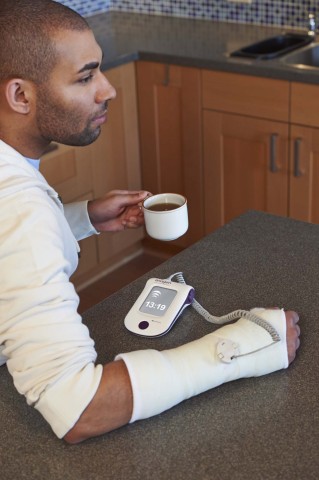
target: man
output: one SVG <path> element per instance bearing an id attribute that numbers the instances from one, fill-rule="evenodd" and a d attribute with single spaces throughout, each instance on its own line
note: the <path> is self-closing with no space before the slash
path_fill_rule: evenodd
<path id="1" fill-rule="evenodd" d="M 176 349 L 160 352 L 153 350 L 140 351 L 117 355 L 115 361 L 105 365 L 95 365 L 96 355 L 93 342 L 77 311 L 78 298 L 69 279 L 78 263 L 77 240 L 91 234 L 137 227 L 143 223 L 139 205 L 148 193 L 115 191 L 100 199 L 63 208 L 56 193 L 46 182 L 36 168 L 38 160 L 51 141 L 74 145 L 86 145 L 97 139 L 102 124 L 106 121 L 108 101 L 115 98 L 115 91 L 100 71 L 102 52 L 85 20 L 71 10 L 51 0 L 0 0 L 0 215 L 1 312 L 0 327 L 0 358 L 11 374 L 16 388 L 47 420 L 58 437 L 73 443 L 107 432 L 133 421 L 155 415 L 190 397 L 228 381 L 243 377 L 263 375 L 288 366 L 294 359 L 299 343 L 298 314 L 290 311 L 257 309 L 253 311 L 255 322 L 244 318 L 196 341 Z M 275 330 L 279 335 L 275 341 L 266 329 Z"/>

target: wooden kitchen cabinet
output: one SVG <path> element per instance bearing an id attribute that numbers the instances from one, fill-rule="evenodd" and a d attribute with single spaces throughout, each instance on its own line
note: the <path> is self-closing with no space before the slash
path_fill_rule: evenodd
<path id="1" fill-rule="evenodd" d="M 41 161 L 41 171 L 48 181 L 60 195 L 65 203 L 79 200 L 96 198 L 113 189 L 141 190 L 141 184 L 136 94 L 135 67 L 133 63 L 106 71 L 106 75 L 117 91 L 117 98 L 109 103 L 109 123 L 103 126 L 99 139 L 91 145 L 84 147 L 74 147 L 58 145 L 56 149 L 44 155 Z M 78 269 L 72 279 L 78 289 L 92 281 L 133 255 L 140 251 L 144 232 L 142 228 L 115 233 L 107 233 L 87 238 L 80 242 L 81 255 Z"/>
<path id="2" fill-rule="evenodd" d="M 130 190 L 141 190 L 141 174 L 138 128 L 135 68 L 134 62 L 106 71 L 105 75 L 117 91 L 116 99 L 109 103 L 108 123 L 103 127 L 102 132 L 97 141 L 92 144 L 91 149 L 94 168 L 92 172 L 95 197 L 100 197 L 105 193 L 115 189 Z M 113 233 L 102 234 L 97 237 L 98 253 L 98 260 L 102 268 L 110 267 L 115 263 L 121 262 L 124 258 L 134 254 L 141 249 L 141 241 L 145 234 L 143 228 Z"/>
<path id="3" fill-rule="evenodd" d="M 203 91 L 203 132 L 204 154 L 205 232 L 210 232 L 250 209 L 260 210 L 279 215 L 288 216 L 288 199 L 289 101 L 289 83 L 221 72 L 202 71 Z"/>
<path id="4" fill-rule="evenodd" d="M 208 70 L 202 70 L 203 108 L 254 117 L 286 122 L 289 122 L 289 82 L 280 80 L 269 79 L 232 73 L 228 73 Z"/>
<path id="5" fill-rule="evenodd" d="M 147 62 L 136 62 L 108 70 L 106 75 L 117 91 L 117 98 L 109 104 L 109 123 L 104 127 L 98 140 L 90 146 L 80 148 L 58 145 L 56 149 L 43 156 L 40 169 L 51 185 L 58 191 L 64 202 L 95 198 L 113 189 L 148 190 L 155 194 L 161 192 L 176 192 L 185 195 L 188 200 L 190 226 L 187 234 L 179 239 L 169 243 L 169 248 L 182 249 L 250 208 L 304 220 L 319 223 L 319 103 L 318 86 L 243 75 Z M 74 277 L 75 285 L 79 288 L 139 252 L 145 235 L 143 228 L 131 231 L 98 235 L 82 241 L 80 266 Z M 146 238 L 150 246 L 165 251 L 163 243 Z"/>
<path id="6" fill-rule="evenodd" d="M 41 159 L 40 168 L 41 172 L 47 180 L 50 185 L 57 191 L 64 203 L 68 203 L 88 199 L 92 199 L 94 195 L 94 191 L 92 175 L 92 164 L 91 149 L 88 147 L 74 147 L 57 144 L 51 145 L 52 150 L 45 154 Z M 95 268 L 97 264 L 97 251 L 96 238 L 93 236 L 79 242 L 81 250 L 81 256 L 78 268 L 73 277 L 74 284 L 77 284 L 77 280 Z"/>
<path id="7" fill-rule="evenodd" d="M 206 110 L 204 114 L 204 167 L 205 217 L 206 233 L 213 231 L 249 209 L 260 210 L 275 214 L 288 216 L 288 125 L 282 123 Z"/>
<path id="8" fill-rule="evenodd" d="M 201 82 L 199 69 L 182 67 L 149 62 L 137 62 L 137 79 L 142 181 L 142 186 L 153 193 L 172 192 L 179 193 L 186 196 L 188 201 L 189 221 L 189 229 L 186 235 L 175 241 L 169 242 L 169 246 L 186 247 L 201 238 L 204 232 L 203 189 L 202 150 Z M 157 241 L 157 248 L 163 249 L 164 243 Z"/>

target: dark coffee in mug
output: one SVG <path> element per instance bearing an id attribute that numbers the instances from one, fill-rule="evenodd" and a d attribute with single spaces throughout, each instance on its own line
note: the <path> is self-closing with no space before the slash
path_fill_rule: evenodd
<path id="1" fill-rule="evenodd" d="M 166 211 L 173 210 L 180 207 L 181 205 L 174 203 L 158 203 L 147 207 L 148 210 L 155 211 Z"/>

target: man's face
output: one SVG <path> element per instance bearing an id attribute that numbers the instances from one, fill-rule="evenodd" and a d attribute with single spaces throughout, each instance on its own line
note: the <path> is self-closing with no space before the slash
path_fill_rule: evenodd
<path id="1" fill-rule="evenodd" d="M 108 100 L 115 98 L 115 90 L 100 71 L 102 52 L 90 30 L 80 31 L 62 30 L 55 39 L 56 48 L 58 53 L 58 61 L 51 73 L 48 81 L 39 86 L 37 92 L 36 118 L 37 128 L 42 138 L 47 141 L 55 141 L 63 144 L 81 146 L 90 144 L 100 135 L 101 126 L 107 119 L 107 113 Z"/>

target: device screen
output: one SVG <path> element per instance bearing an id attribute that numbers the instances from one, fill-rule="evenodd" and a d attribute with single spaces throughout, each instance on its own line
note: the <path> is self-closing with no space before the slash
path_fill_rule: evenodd
<path id="1" fill-rule="evenodd" d="M 151 290 L 142 304 L 139 311 L 153 315 L 158 317 L 163 316 L 171 304 L 177 293 L 177 290 L 170 289 L 159 286 L 154 286 Z"/>

